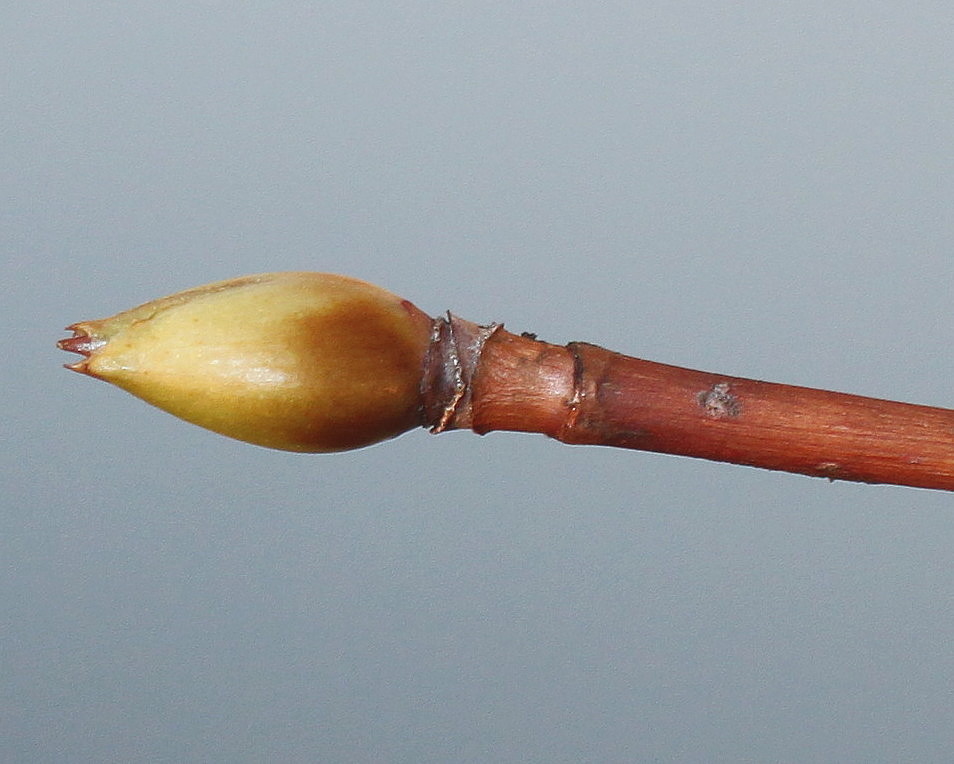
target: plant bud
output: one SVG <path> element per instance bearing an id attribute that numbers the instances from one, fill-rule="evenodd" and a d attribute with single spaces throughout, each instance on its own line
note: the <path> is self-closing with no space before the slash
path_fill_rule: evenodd
<path id="1" fill-rule="evenodd" d="M 432 320 L 409 302 L 371 284 L 343 276 L 303 272 L 258 275 L 206 285 L 148 303 L 107 319 L 81 322 L 68 327 L 75 335 L 58 343 L 62 349 L 82 354 L 86 358 L 66 367 L 109 382 L 174 415 L 227 436 L 263 446 L 293 451 L 320 452 L 357 448 L 390 438 L 423 423 L 420 386 L 424 361 L 432 331 Z"/>

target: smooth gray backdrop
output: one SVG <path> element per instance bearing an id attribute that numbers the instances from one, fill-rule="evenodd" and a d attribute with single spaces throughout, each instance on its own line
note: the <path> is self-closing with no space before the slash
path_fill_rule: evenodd
<path id="1" fill-rule="evenodd" d="M 446 309 L 555 341 L 585 340 L 656 360 L 739 375 L 953 407 L 954 11 L 950 3 L 742 2 L 54 2 L 35 0 L 0 10 L 0 239 L 3 342 L 0 482 L 0 760 L 22 762 L 952 761 L 954 751 L 954 500 L 941 492 L 837 483 L 653 454 L 564 446 L 539 436 L 410 433 L 391 443 L 340 456 L 293 456 L 232 442 L 173 419 L 118 390 L 60 369 L 59 328 L 200 283 L 259 271 L 307 269 L 347 273 L 387 286 L 433 314 Z"/>

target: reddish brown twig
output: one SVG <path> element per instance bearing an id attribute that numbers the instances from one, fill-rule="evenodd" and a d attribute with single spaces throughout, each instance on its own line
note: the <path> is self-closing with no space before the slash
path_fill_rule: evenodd
<path id="1" fill-rule="evenodd" d="M 954 411 L 708 373 L 633 358 L 585 343 L 557 346 L 505 331 L 500 325 L 483 328 L 452 316 L 441 320 L 428 362 L 428 383 L 425 387 L 427 421 L 434 431 L 465 427 L 482 434 L 495 430 L 540 432 L 566 443 L 613 446 L 683 455 L 842 480 L 954 490 Z"/>

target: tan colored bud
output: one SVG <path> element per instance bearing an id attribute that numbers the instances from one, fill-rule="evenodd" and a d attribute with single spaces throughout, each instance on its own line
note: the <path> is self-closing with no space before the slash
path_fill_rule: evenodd
<path id="1" fill-rule="evenodd" d="M 312 452 L 333 451 L 365 446 L 422 425 L 421 374 L 432 330 L 432 320 L 409 302 L 364 281 L 330 274 L 292 272 L 259 275 L 215 283 L 162 298 L 106 319 L 72 324 L 73 337 L 59 342 L 60 347 L 87 356 L 68 368 L 105 380 L 181 418 L 233 438 L 277 449 Z"/>

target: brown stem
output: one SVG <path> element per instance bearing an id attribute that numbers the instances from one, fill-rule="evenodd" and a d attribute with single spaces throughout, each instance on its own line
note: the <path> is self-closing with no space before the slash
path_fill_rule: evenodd
<path id="1" fill-rule="evenodd" d="M 496 430 L 540 432 L 566 443 L 614 446 L 690 456 L 835 479 L 954 490 L 954 411 L 708 373 L 633 358 L 583 342 L 561 347 L 505 331 L 500 325 L 482 327 L 450 315 L 437 321 L 426 365 L 424 396 L 426 423 L 434 430 L 469 428 L 481 434 Z"/>

